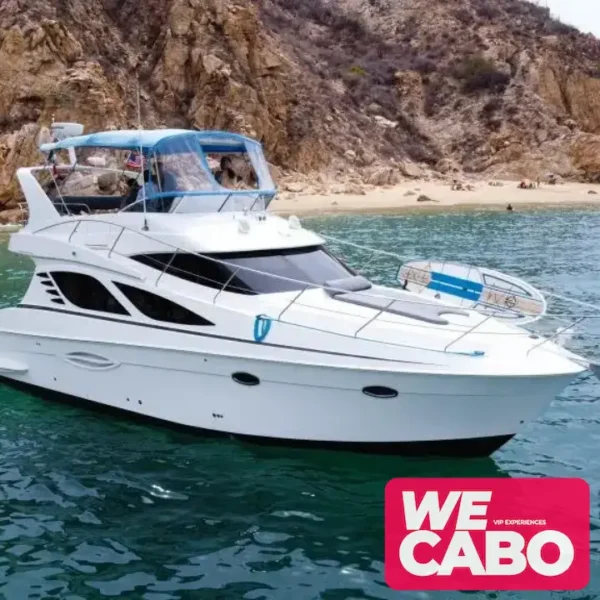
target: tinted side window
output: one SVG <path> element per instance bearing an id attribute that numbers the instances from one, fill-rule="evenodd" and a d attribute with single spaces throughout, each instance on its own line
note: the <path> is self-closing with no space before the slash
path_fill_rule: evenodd
<path id="1" fill-rule="evenodd" d="M 228 290 L 243 294 L 254 294 L 243 282 L 236 278 L 230 279 L 232 272 L 227 266 L 194 254 L 178 253 L 174 254 L 168 253 L 158 253 L 156 254 L 132 256 L 133 259 L 148 266 L 162 271 L 169 265 L 165 272 L 173 276 L 214 289 L 220 289 L 229 281 Z"/>
<path id="2" fill-rule="evenodd" d="M 61 292 L 69 302 L 80 308 L 87 310 L 117 314 L 128 315 L 127 311 L 101 282 L 90 276 L 78 273 L 68 272 L 52 272 L 51 276 Z"/>
<path id="3" fill-rule="evenodd" d="M 147 317 L 157 321 L 167 322 L 195 326 L 212 326 L 212 323 L 187 309 L 167 299 L 138 288 L 115 282 L 115 284 L 119 289 L 138 310 Z"/>

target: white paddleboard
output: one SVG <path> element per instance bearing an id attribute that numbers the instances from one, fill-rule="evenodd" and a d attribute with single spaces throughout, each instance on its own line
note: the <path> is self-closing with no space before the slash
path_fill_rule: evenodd
<path id="1" fill-rule="evenodd" d="M 456 263 L 425 261 L 413 261 L 401 266 L 398 275 L 398 279 L 405 289 L 458 307 L 472 309 L 486 315 L 521 324 L 534 322 L 544 316 L 547 306 L 546 300 L 539 290 L 521 280 L 490 269 Z"/>

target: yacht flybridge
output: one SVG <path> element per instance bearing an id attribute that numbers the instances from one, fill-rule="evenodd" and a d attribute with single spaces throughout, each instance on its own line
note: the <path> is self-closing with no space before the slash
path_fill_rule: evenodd
<path id="1" fill-rule="evenodd" d="M 108 131 L 64 138 L 39 147 L 46 157 L 45 166 L 21 169 L 16 173 L 30 210 L 28 224 L 10 238 L 10 251 L 32 258 L 36 271 L 19 306 L 0 310 L 0 374 L 7 382 L 184 426 L 266 442 L 424 455 L 488 456 L 543 413 L 553 399 L 591 363 L 499 314 L 478 310 L 471 297 L 484 286 L 459 273 L 445 274 L 439 265 L 414 264 L 396 289 L 373 284 L 329 252 L 326 238 L 304 228 L 297 218 L 284 219 L 266 211 L 276 192 L 260 143 L 232 133 L 177 130 Z M 425 274 L 426 283 L 414 276 L 416 268 Z M 471 304 L 450 301 L 457 295 Z"/>

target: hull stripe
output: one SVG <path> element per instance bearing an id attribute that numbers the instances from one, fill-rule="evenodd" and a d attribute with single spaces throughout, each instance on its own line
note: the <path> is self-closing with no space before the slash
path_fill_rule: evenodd
<path id="1" fill-rule="evenodd" d="M 252 340 L 243 339 L 197 331 L 193 331 L 148 323 L 142 323 L 115 318 L 89 314 L 84 314 L 74 311 L 57 308 L 24 304 L 18 304 L 16 308 L 54 312 L 90 319 L 94 319 L 108 321 L 130 326 L 144 327 L 159 330 L 179 333 L 247 344 L 258 345 L 259 343 Z M 438 365 L 431 363 L 425 363 L 380 357 L 350 354 L 346 353 L 303 347 L 299 347 L 262 342 L 259 344 L 263 346 L 335 356 L 364 359 L 391 363 L 416 365 L 432 367 Z"/>

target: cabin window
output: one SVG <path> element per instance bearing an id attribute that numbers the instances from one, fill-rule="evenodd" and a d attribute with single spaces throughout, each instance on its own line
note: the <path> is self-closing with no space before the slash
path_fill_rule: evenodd
<path id="1" fill-rule="evenodd" d="M 212 323 L 189 310 L 167 299 L 141 289 L 124 284 L 115 282 L 115 284 L 128 300 L 143 314 L 147 317 L 154 320 L 192 326 L 212 326 Z"/>
<path id="2" fill-rule="evenodd" d="M 69 272 L 52 272 L 51 276 L 62 294 L 70 303 L 82 309 L 93 311 L 125 315 L 130 315 L 127 311 L 103 284 L 93 277 L 79 273 Z"/>
<path id="3" fill-rule="evenodd" d="M 228 292 L 249 295 L 298 291 L 302 289 L 308 284 L 324 285 L 326 281 L 348 278 L 356 274 L 322 247 L 308 247 L 280 250 L 274 250 L 243 253 L 214 254 L 209 257 L 231 263 L 227 265 L 193 254 L 179 253 L 173 254 L 167 253 L 132 256 L 134 260 L 174 276 L 215 289 L 221 289 L 226 283 Z M 266 273 L 295 280 L 291 281 L 268 276 L 262 273 Z M 243 270 L 241 267 L 263 272 Z"/>

